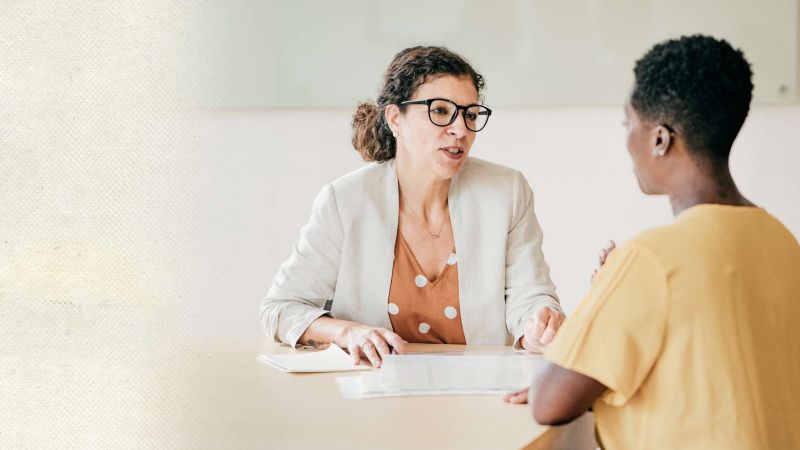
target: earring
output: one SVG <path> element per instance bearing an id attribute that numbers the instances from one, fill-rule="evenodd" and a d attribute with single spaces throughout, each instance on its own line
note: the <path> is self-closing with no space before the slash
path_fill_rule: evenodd
<path id="1" fill-rule="evenodd" d="M 666 149 L 664 148 L 659 148 L 661 149 L 656 149 L 656 151 L 654 152 L 658 157 L 662 157 L 665 155 L 666 151 Z"/>

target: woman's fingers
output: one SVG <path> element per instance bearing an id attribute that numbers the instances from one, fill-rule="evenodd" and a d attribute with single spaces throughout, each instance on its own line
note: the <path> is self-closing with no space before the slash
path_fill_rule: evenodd
<path id="1" fill-rule="evenodd" d="M 598 268 L 594 269 L 589 280 L 593 280 L 599 269 L 601 267 L 604 265 L 608 257 L 611 253 L 616 247 L 616 243 L 612 240 L 609 240 L 605 248 L 600 251 L 598 259 L 599 265 L 598 263 Z"/>
<path id="2" fill-rule="evenodd" d="M 549 345 L 553 340 L 563 321 L 563 316 L 559 313 L 551 311 L 550 318 L 547 326 L 540 339 L 541 344 L 544 346 Z"/>
<path id="3" fill-rule="evenodd" d="M 353 360 L 354 365 L 359 365 L 361 361 L 362 355 L 360 348 L 356 342 L 351 342 L 348 346 L 348 352 Z"/>
<path id="4" fill-rule="evenodd" d="M 532 325 L 530 329 L 530 337 L 533 341 L 538 342 L 547 325 L 549 318 L 549 309 L 545 307 L 542 307 L 535 311 L 531 320 L 533 321 Z"/>
<path id="5" fill-rule="evenodd" d="M 391 350 L 389 346 L 386 342 L 383 335 L 377 330 L 372 330 L 368 338 L 374 345 L 380 358 L 382 359 L 386 356 L 391 354 Z"/>
<path id="6" fill-rule="evenodd" d="M 548 323 L 539 340 L 540 344 L 544 346 L 548 345 L 552 340 L 555 334 L 556 330 L 553 324 L 555 320 L 552 316 L 548 319 Z"/>
<path id="7" fill-rule="evenodd" d="M 541 343 L 540 341 L 542 334 L 546 328 L 549 317 L 548 308 L 544 307 L 538 310 L 530 317 L 525 329 L 523 340 L 523 347 L 530 352 L 541 352 Z"/>
<path id="8" fill-rule="evenodd" d="M 386 342 L 391 346 L 393 351 L 397 354 L 405 354 L 407 342 L 401 338 L 398 334 L 392 331 L 388 330 L 384 330 L 382 335 Z"/>
<path id="9" fill-rule="evenodd" d="M 522 404 L 527 403 L 528 399 L 528 389 L 524 389 L 524 390 L 508 394 L 506 394 L 503 398 L 504 401 L 515 404 Z"/>
<path id="10" fill-rule="evenodd" d="M 529 323 L 526 327 L 525 334 L 523 338 L 523 347 L 527 350 L 533 352 L 542 352 L 553 340 L 564 319 L 561 313 L 554 311 L 547 307 L 544 307 L 539 310 L 529 319 Z"/>
<path id="11" fill-rule="evenodd" d="M 397 334 L 384 328 L 375 328 L 362 325 L 352 328 L 343 340 L 347 343 L 346 347 L 355 364 L 360 364 L 364 358 L 374 367 L 380 367 L 382 363 L 383 358 L 393 353 L 406 353 L 406 342 Z"/>
<path id="12" fill-rule="evenodd" d="M 605 262 L 609 254 L 616 248 L 616 243 L 612 240 L 611 240 L 607 243 L 606 247 L 601 250 L 599 258 L 600 263 L 601 267 Z"/>
<path id="13" fill-rule="evenodd" d="M 360 348 L 363 353 L 373 367 L 380 367 L 381 362 L 381 358 L 378 353 L 376 349 L 375 344 L 368 340 L 361 344 Z"/>
<path id="14" fill-rule="evenodd" d="M 541 352 L 539 339 L 544 328 L 540 320 L 532 318 L 529 320 L 531 324 L 526 330 L 523 339 L 523 348 L 531 352 Z"/>

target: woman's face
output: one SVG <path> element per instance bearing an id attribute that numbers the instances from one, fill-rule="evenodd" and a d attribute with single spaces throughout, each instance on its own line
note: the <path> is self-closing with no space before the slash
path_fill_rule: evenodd
<path id="1" fill-rule="evenodd" d="M 436 179 L 450 179 L 460 170 L 467 158 L 476 134 L 465 127 L 463 110 L 459 110 L 456 119 L 449 125 L 442 127 L 430 122 L 427 104 L 405 105 L 405 112 L 387 116 L 392 129 L 397 135 L 397 159 L 403 159 L 415 170 L 430 170 Z M 478 94 L 470 77 L 455 77 L 448 74 L 431 78 L 419 86 L 409 100 L 423 100 L 435 98 L 444 98 L 461 105 L 470 105 L 478 102 Z"/>
<path id="2" fill-rule="evenodd" d="M 658 178 L 655 169 L 654 141 L 655 137 L 653 130 L 654 127 L 642 121 L 628 100 L 625 105 L 624 109 L 626 118 L 624 123 L 627 133 L 627 148 L 633 162 L 634 170 L 639 186 L 643 193 L 648 194 L 659 194 L 657 186 L 659 183 L 657 182 Z"/>

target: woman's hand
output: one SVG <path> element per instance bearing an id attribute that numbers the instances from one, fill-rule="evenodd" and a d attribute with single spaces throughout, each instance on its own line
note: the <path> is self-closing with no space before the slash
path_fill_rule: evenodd
<path id="1" fill-rule="evenodd" d="M 405 354 L 407 342 L 401 338 L 398 334 L 390 330 L 383 328 L 378 328 L 356 323 L 351 323 L 342 328 L 341 332 L 334 342 L 342 348 L 348 351 L 353 359 L 354 364 L 359 364 L 362 358 L 368 360 L 373 367 L 380 367 L 383 357 L 392 353 L 401 354 Z"/>
<path id="2" fill-rule="evenodd" d="M 616 247 L 615 241 L 610 240 L 605 248 L 602 249 L 599 254 L 599 263 L 597 268 L 593 272 L 591 276 L 591 280 L 593 280 L 595 276 L 604 264 L 608 256 Z"/>
<path id="3" fill-rule="evenodd" d="M 503 397 L 503 401 L 510 403 L 517 404 L 523 404 L 528 403 L 529 389 L 527 388 L 520 391 L 512 393 L 507 394 Z"/>
<path id="4" fill-rule="evenodd" d="M 557 312 L 546 306 L 543 306 L 536 309 L 526 324 L 524 334 L 521 338 L 521 347 L 530 352 L 535 353 L 542 353 L 547 346 L 551 343 L 557 332 L 564 320 L 564 316 L 561 313 Z"/>

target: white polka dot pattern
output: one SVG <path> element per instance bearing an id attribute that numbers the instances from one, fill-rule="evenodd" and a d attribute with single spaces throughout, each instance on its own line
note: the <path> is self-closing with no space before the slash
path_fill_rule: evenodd
<path id="1" fill-rule="evenodd" d="M 454 253 L 452 253 L 449 258 L 447 262 L 447 264 L 451 266 L 456 264 L 457 262 L 457 255 Z"/>
<path id="2" fill-rule="evenodd" d="M 388 312 L 393 315 L 395 315 L 399 314 L 399 308 L 397 304 L 393 303 L 389 303 L 388 306 Z"/>
<path id="3" fill-rule="evenodd" d="M 423 275 L 419 275 L 415 277 L 415 284 L 419 287 L 421 288 L 427 285 L 428 281 L 427 278 Z"/>
<path id="4" fill-rule="evenodd" d="M 447 306 L 444 310 L 444 315 L 449 319 L 455 319 L 457 315 L 457 309 L 451 306 Z"/>
<path id="5" fill-rule="evenodd" d="M 425 334 L 430 330 L 430 326 L 428 323 L 422 322 L 421 324 L 420 322 L 419 329 L 420 333 Z"/>

